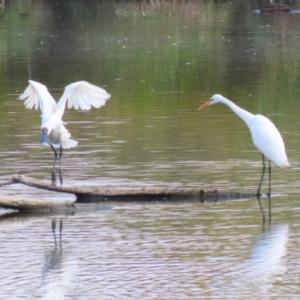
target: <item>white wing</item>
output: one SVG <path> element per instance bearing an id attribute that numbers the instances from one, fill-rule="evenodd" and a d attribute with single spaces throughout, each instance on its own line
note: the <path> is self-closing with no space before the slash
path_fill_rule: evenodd
<path id="1" fill-rule="evenodd" d="M 285 167 L 290 166 L 285 152 L 285 146 L 282 138 L 280 133 L 273 123 L 267 118 L 261 115 L 256 115 L 251 122 L 249 127 L 251 132 L 252 138 L 254 144 L 267 158 L 271 160 L 276 164 L 281 167 Z"/>
<path id="2" fill-rule="evenodd" d="M 77 111 L 77 109 L 86 110 L 90 110 L 92 107 L 99 108 L 104 105 L 111 95 L 102 88 L 84 81 L 80 81 L 67 85 L 65 89 L 64 93 L 60 99 L 57 106 L 57 111 L 63 113 L 67 99 L 68 101 L 68 108 L 74 107 Z"/>
<path id="3" fill-rule="evenodd" d="M 37 110 L 39 108 L 41 109 L 42 113 L 42 119 L 47 118 L 48 115 L 54 113 L 54 112 L 56 108 L 56 103 L 52 96 L 50 94 L 46 86 L 37 82 L 30 80 L 29 79 L 29 84 L 28 86 L 23 93 L 19 96 L 19 100 L 25 100 L 24 104 L 26 108 L 31 109 L 33 108 Z"/>

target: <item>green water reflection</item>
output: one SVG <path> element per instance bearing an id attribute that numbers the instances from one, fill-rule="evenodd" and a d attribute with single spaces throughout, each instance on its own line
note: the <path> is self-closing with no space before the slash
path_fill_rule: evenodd
<path id="1" fill-rule="evenodd" d="M 3 296 L 12 297 L 19 293 L 32 299 L 40 296 L 96 299 L 122 298 L 127 299 L 186 299 L 240 297 L 252 299 L 257 294 L 259 299 L 298 297 L 299 293 L 299 188 L 299 129 L 300 49 L 299 14 L 262 15 L 254 12 L 263 1 L 234 0 L 230 1 L 40 1 L 10 0 L 0 12 L 0 179 L 5 182 L 16 172 L 50 181 L 52 150 L 39 145 L 40 112 L 27 110 L 16 97 L 26 88 L 28 78 L 45 83 L 53 95 L 58 99 L 67 83 L 83 79 L 104 87 L 112 96 L 105 107 L 87 112 L 68 110 L 64 117 L 73 138 L 79 141 L 78 147 L 64 152 L 63 168 L 66 185 L 128 186 L 163 185 L 182 185 L 250 192 L 256 191 L 261 169 L 260 155 L 253 145 L 246 125 L 226 107 L 220 104 L 199 112 L 198 107 L 219 92 L 250 112 L 263 114 L 272 119 L 282 133 L 291 165 L 289 171 L 274 167 L 272 209 L 273 224 L 263 232 L 258 204 L 255 199 L 198 204 L 152 203 L 145 204 L 115 203 L 107 211 L 96 209 L 64 217 L 63 248 L 60 262 L 56 266 L 50 216 L 15 216 L 1 219 L 1 238 L 0 261 L 3 270 L 0 285 Z M 1 193 L 42 198 L 60 197 L 21 186 L 2 187 Z M 293 9 L 299 9 L 300 1 L 292 1 Z M 262 203 L 267 206 L 267 199 L 263 196 Z"/>
<path id="2" fill-rule="evenodd" d="M 71 110 L 66 113 L 65 118 L 73 137 L 80 141 L 80 152 L 82 156 L 104 166 L 102 174 L 85 169 L 92 176 L 119 176 L 119 168 L 115 174 L 111 169 L 118 166 L 138 165 L 137 170 L 127 172 L 121 176 L 168 181 L 206 182 L 200 175 L 208 170 L 200 167 L 202 162 L 213 161 L 228 164 L 230 181 L 235 182 L 237 175 L 233 171 L 243 165 L 235 172 L 240 173 L 249 162 L 259 165 L 260 157 L 251 142 L 249 133 L 243 123 L 225 107 L 220 105 L 200 113 L 196 109 L 216 92 L 223 94 L 251 112 L 264 114 L 272 119 L 282 133 L 292 165 L 298 161 L 296 151 L 299 143 L 297 138 L 300 77 L 299 66 L 299 14 L 263 15 L 253 12 L 260 5 L 255 1 L 228 1 L 168 2 L 164 3 L 95 1 L 85 4 L 74 1 L 52 3 L 45 1 L 11 1 L 2 13 L 0 21 L 0 72 L 1 118 L 0 133 L 4 149 L 13 151 L 17 149 L 26 151 L 18 159 L 32 164 L 35 157 L 43 158 L 49 157 L 46 149 L 30 145 L 39 139 L 39 113 L 26 110 L 15 98 L 25 87 L 29 78 L 45 83 L 57 99 L 67 83 L 83 79 L 105 87 L 113 97 L 103 109 L 81 114 Z M 147 173 L 153 163 L 166 165 L 156 173 L 153 169 Z M 179 171 L 181 162 L 185 162 L 185 173 Z M 68 153 L 68 158 L 77 157 L 73 150 Z M 10 173 L 8 164 L 5 172 Z M 260 172 L 256 165 L 255 174 Z M 256 177 L 250 185 L 256 182 Z"/>

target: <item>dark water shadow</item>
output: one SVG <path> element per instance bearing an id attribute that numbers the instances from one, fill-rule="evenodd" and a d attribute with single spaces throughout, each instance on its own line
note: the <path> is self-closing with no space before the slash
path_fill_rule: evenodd
<path id="1" fill-rule="evenodd" d="M 300 14 L 300 9 L 292 9 L 288 12 L 263 12 L 259 9 L 255 10 L 253 12 L 258 14 L 265 15 L 283 15 L 296 14 Z"/>

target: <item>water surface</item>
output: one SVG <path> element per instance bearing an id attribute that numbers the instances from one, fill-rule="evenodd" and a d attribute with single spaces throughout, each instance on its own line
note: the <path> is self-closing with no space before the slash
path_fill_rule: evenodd
<path id="1" fill-rule="evenodd" d="M 264 299 L 296 298 L 299 293 L 299 176 L 299 91 L 300 83 L 299 30 L 300 14 L 265 15 L 254 13 L 258 6 L 257 1 L 189 2 L 154 4 L 129 2 L 78 4 L 75 0 L 63 5 L 14 1 L 7 6 L 0 19 L 0 89 L 1 183 L 10 180 L 12 174 L 18 173 L 49 181 L 53 157 L 51 149 L 38 144 L 40 132 L 40 111 L 26 110 L 17 97 L 26 87 L 29 78 L 46 84 L 57 100 L 68 83 L 83 79 L 104 87 L 112 96 L 105 107 L 87 112 L 66 111 L 64 120 L 74 139 L 79 141 L 78 147 L 64 152 L 63 169 L 65 185 L 130 186 L 184 186 L 255 193 L 260 178 L 261 156 L 253 145 L 246 125 L 224 105 L 216 105 L 199 112 L 197 107 L 219 92 L 250 112 L 263 114 L 272 119 L 282 134 L 291 166 L 287 171 L 274 165 L 272 178 L 273 194 L 273 223 L 263 228 L 256 199 L 199 204 L 195 203 L 109 203 L 87 207 L 82 212 L 71 215 L 19 215 L 3 216 L 0 220 L 1 254 L 0 291 L 4 299 L 195 299 L 209 299 L 258 298 Z M 74 198 L 18 185 L 1 187 L 0 193 L 39 199 L 69 200 Z M 63 219 L 63 230 L 60 248 L 57 224 L 56 247 L 51 227 L 52 218 Z M 263 197 L 263 204 L 267 208 L 267 198 Z"/>

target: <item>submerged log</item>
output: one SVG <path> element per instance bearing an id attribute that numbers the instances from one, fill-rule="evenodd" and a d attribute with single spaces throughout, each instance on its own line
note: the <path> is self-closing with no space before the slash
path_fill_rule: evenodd
<path id="1" fill-rule="evenodd" d="M 142 203 L 153 202 L 162 202 L 175 201 L 182 202 L 186 201 L 191 202 L 215 202 L 227 200 L 244 199 L 255 197 L 252 193 L 229 192 L 216 190 L 212 191 L 205 191 L 201 189 L 183 188 L 185 187 L 175 188 L 151 187 L 140 188 L 98 187 L 82 187 L 60 186 L 54 186 L 40 180 L 21 175 L 14 175 L 11 182 L 6 182 L 0 186 L 11 184 L 20 183 L 36 188 L 52 191 L 73 194 L 78 198 L 75 202 L 69 201 L 64 202 L 52 201 L 38 200 L 7 196 L 0 195 L 0 207 L 16 210 L 20 212 L 59 213 L 73 213 L 78 210 L 81 211 L 84 206 L 79 206 L 75 203 L 80 203 L 95 202 L 101 205 L 105 205 L 103 208 L 107 209 L 106 205 L 115 202 L 132 202 L 134 201 Z"/>
<path id="2" fill-rule="evenodd" d="M 212 191 L 205 191 L 202 189 L 195 189 L 182 187 L 174 188 L 153 187 L 137 188 L 133 188 L 129 187 L 125 188 L 113 187 L 94 187 L 90 186 L 86 187 L 54 186 L 43 181 L 22 175 L 14 175 L 12 179 L 12 183 L 21 183 L 33 187 L 46 190 L 72 194 L 76 195 L 77 198 L 76 203 L 85 202 L 106 201 L 110 200 L 117 201 L 153 201 L 176 200 L 184 201 L 184 200 L 205 202 L 203 201 L 214 201 L 229 200 L 247 198 L 251 198 L 256 195 L 249 193 L 229 192 L 216 190 Z"/>
<path id="3" fill-rule="evenodd" d="M 290 7 L 286 5 L 277 3 L 270 3 L 266 5 L 261 9 L 262 14 L 263 13 L 271 13 L 286 12 L 290 12 Z"/>
<path id="4" fill-rule="evenodd" d="M 0 195 L 0 207 L 3 208 L 17 210 L 21 212 L 36 212 L 34 211 L 43 212 L 62 212 L 66 211 L 68 212 L 75 211 L 75 206 L 73 202 L 61 202 L 38 200 L 21 198 L 17 197 L 5 196 Z"/>

